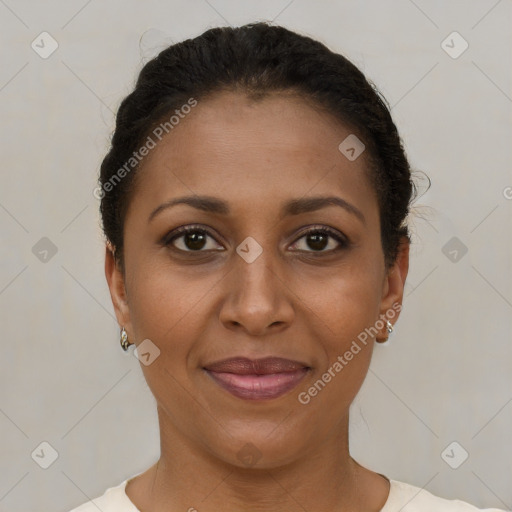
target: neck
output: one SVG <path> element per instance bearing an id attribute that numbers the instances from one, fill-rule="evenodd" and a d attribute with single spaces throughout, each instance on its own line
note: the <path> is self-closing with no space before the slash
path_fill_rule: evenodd
<path id="1" fill-rule="evenodd" d="M 294 512 L 306 510 L 357 511 L 379 511 L 386 501 L 389 489 L 389 482 L 378 475 L 360 466 L 349 454 L 348 441 L 348 415 L 337 427 L 332 435 L 319 440 L 316 444 L 290 462 L 282 464 L 246 467 L 223 460 L 209 451 L 207 446 L 200 446 L 178 430 L 167 415 L 158 407 L 161 442 L 161 455 L 159 461 L 143 475 L 138 484 L 126 489 L 128 495 L 139 509 L 150 512 L 165 512 L 179 510 L 207 512 L 211 511 Z"/>

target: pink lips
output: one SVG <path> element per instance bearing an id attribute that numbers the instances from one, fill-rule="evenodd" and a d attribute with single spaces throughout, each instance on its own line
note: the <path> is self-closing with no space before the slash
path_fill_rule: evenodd
<path id="1" fill-rule="evenodd" d="M 306 374 L 310 368 L 301 362 L 275 357 L 269 357 L 263 359 L 253 360 L 245 358 L 234 358 L 210 364 L 204 367 L 209 376 L 222 387 L 234 395 L 240 398 L 254 400 L 260 400 L 276 398 L 284 394 L 295 387 Z"/>

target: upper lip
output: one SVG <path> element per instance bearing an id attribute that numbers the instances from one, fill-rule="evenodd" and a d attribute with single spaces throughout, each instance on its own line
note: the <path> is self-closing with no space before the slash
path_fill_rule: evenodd
<path id="1" fill-rule="evenodd" d="M 244 357 L 235 357 L 208 364 L 204 368 L 210 371 L 228 373 L 232 373 L 244 375 L 253 374 L 262 375 L 296 371 L 300 369 L 309 368 L 309 366 L 301 362 L 277 357 L 269 357 L 258 359 L 251 359 Z"/>

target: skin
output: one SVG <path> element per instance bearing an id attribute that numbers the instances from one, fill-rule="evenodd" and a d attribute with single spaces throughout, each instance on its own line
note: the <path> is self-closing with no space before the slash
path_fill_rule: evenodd
<path id="1" fill-rule="evenodd" d="M 361 466 L 350 456 L 348 442 L 349 407 L 365 379 L 373 350 L 374 338 L 305 406 L 298 401 L 298 393 L 308 390 L 365 329 L 402 301 L 409 260 L 409 244 L 405 238 L 393 267 L 385 269 L 377 198 L 366 176 L 366 153 L 350 162 L 337 147 L 351 132 L 345 125 L 291 93 L 274 93 L 255 103 L 241 93 L 222 92 L 202 101 L 145 158 L 124 223 L 124 276 L 107 245 L 105 271 L 118 321 L 136 345 L 148 338 L 161 352 L 149 366 L 140 365 L 157 403 L 161 443 L 161 459 L 144 473 L 128 482 L 125 493 L 142 512 L 197 511 L 379 511 L 388 498 L 389 480 Z M 279 398 L 257 402 L 237 398 L 218 386 L 202 369 L 207 363 L 235 356 L 258 358 L 272 355 L 305 362 L 312 368 L 298 386 Z M 280 217 L 281 206 L 290 199 L 334 195 L 349 202 L 362 212 L 366 221 L 336 205 L 314 211 Z M 148 222 L 152 210 L 171 199 L 195 194 L 213 196 L 229 203 L 230 214 L 210 213 L 182 204 L 163 210 Z M 159 241 L 179 226 L 193 224 L 212 231 L 200 253 L 185 235 L 166 247 Z M 312 227 L 329 227 L 349 238 L 348 248 L 330 237 L 322 250 L 303 231 Z M 263 249 L 261 256 L 248 264 L 235 250 L 250 235 Z M 236 456 L 247 442 L 258 458 L 253 465 Z M 388 337 L 384 326 L 376 338 Z"/>

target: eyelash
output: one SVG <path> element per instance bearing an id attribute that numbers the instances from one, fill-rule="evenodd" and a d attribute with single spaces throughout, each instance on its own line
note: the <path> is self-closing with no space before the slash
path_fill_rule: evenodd
<path id="1" fill-rule="evenodd" d="M 339 245 L 337 248 L 325 251 L 303 251 L 307 253 L 320 254 L 331 254 L 349 247 L 350 243 L 347 239 L 336 231 L 330 228 L 322 226 L 315 226 L 303 232 L 292 245 L 296 244 L 300 240 L 306 236 L 312 234 L 325 234 L 337 241 Z M 199 232 L 207 235 L 212 238 L 218 243 L 215 237 L 209 230 L 199 225 L 190 225 L 178 228 L 165 236 L 162 240 L 161 244 L 167 247 L 172 246 L 173 242 L 187 234 Z M 195 251 L 191 250 L 187 250 L 187 251 L 173 247 L 170 248 L 183 253 L 195 253 L 208 252 L 203 250 L 199 250 Z"/>

